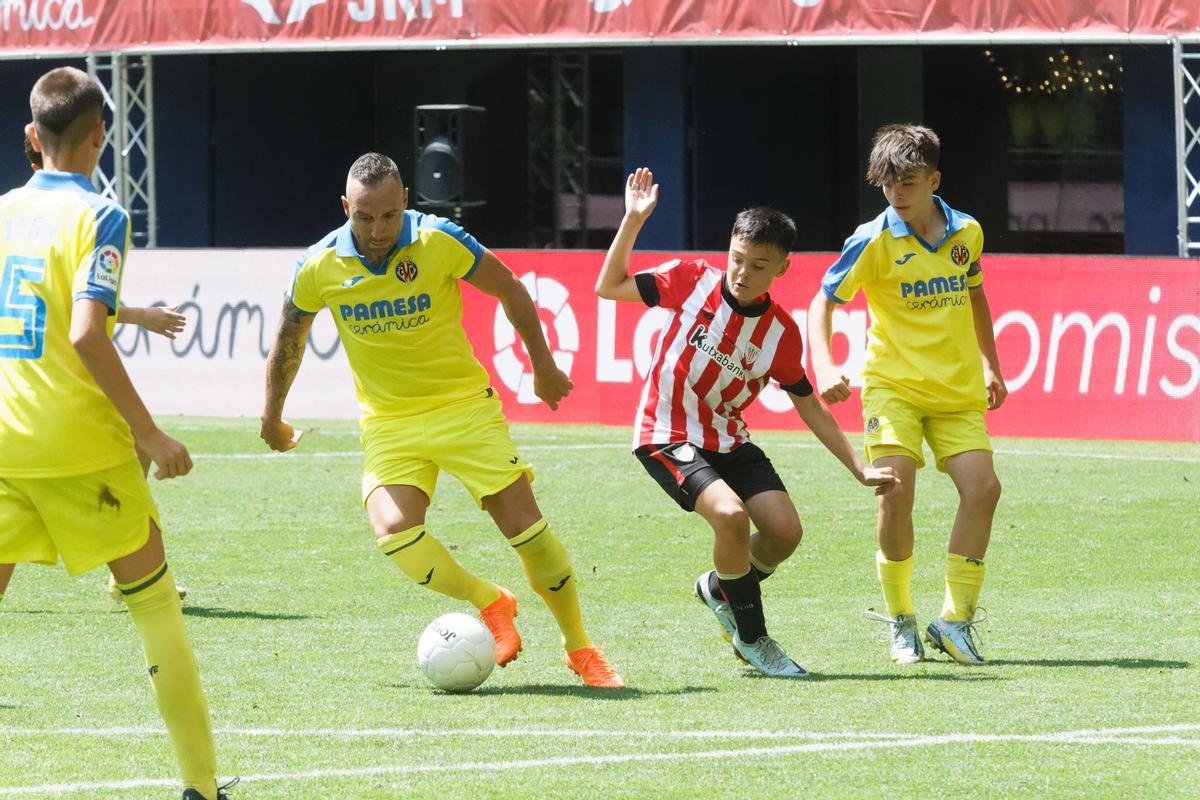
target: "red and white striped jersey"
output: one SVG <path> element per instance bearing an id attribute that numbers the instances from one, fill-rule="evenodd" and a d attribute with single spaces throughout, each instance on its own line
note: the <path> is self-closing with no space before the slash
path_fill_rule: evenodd
<path id="1" fill-rule="evenodd" d="M 701 260 L 674 260 L 634 276 L 644 303 L 671 311 L 662 328 L 640 400 L 634 434 L 634 448 L 649 444 L 665 444 L 685 441 L 704 449 L 728 453 L 750 439 L 741 414 L 771 378 L 802 395 L 808 393 L 803 366 L 803 345 L 799 328 L 788 313 L 766 295 L 749 305 L 741 305 L 725 286 L 724 271 Z"/>

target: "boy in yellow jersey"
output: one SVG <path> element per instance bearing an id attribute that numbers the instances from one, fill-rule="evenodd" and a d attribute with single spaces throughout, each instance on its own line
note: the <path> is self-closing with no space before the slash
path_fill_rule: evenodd
<path id="1" fill-rule="evenodd" d="M 934 194 L 940 185 L 939 141 L 933 130 L 915 125 L 888 125 L 876 131 L 866 180 L 882 189 L 890 207 L 872 221 L 860 226 L 845 244 L 840 258 L 829 268 L 809 310 L 810 345 L 820 395 L 829 404 L 850 398 L 849 382 L 831 360 L 831 323 L 834 306 L 851 300 L 860 288 L 865 292 L 871 315 L 862 391 L 866 452 L 872 464 L 892 467 L 900 477 L 897 490 L 879 497 L 877 569 L 886 603 L 893 661 L 912 664 L 924 658 L 910 589 L 914 533 L 912 519 L 916 469 L 924 465 L 922 439 L 929 443 L 939 471 L 948 473 L 961 496 L 948 547 L 944 603 L 941 614 L 926 630 L 926 641 L 963 664 L 983 664 L 972 630 L 993 517 L 1001 492 L 984 419 L 985 410 L 1000 408 L 1007 394 L 996 351 L 991 315 L 982 284 L 983 233 L 975 219 L 955 210 Z"/>
<path id="2" fill-rule="evenodd" d="M 118 323 L 133 324 L 171 339 L 175 339 L 177 333 L 182 332 L 186 325 L 186 317 L 178 312 L 177 308 L 151 307 L 131 307 L 121 304 L 116 317 Z M 32 170 L 37 171 L 43 168 L 42 154 L 35 149 L 28 135 L 25 135 L 23 144 L 24 152 Z M 3 598 L 10 582 L 15 564 L 0 564 L 0 600 Z M 116 579 L 110 573 L 108 587 L 108 592 L 116 602 L 124 602 L 124 597 L 117 586 Z M 138 453 L 145 474 L 151 462 L 142 452 Z M 188 590 L 181 584 L 176 585 L 181 599 L 185 598 Z"/>
<path id="3" fill-rule="evenodd" d="M 460 280 L 498 299 L 527 348 L 534 371 L 534 392 L 554 410 L 573 385 L 554 363 L 526 288 L 495 255 L 453 222 L 407 209 L 408 192 L 392 159 L 370 152 L 351 165 L 342 202 L 348 222 L 311 247 L 299 263 L 269 358 L 261 436 L 273 450 L 288 451 L 302 436 L 281 418 L 284 403 L 301 361 L 314 313 L 329 308 L 351 367 L 360 408 L 364 450 L 363 501 L 380 550 L 418 584 L 474 605 L 497 641 L 496 663 L 503 666 L 517 657 L 522 641 L 513 623 L 518 603 L 510 591 L 467 572 L 426 529 L 426 514 L 441 469 L 457 477 L 493 519 L 523 563 L 529 584 L 549 607 L 560 628 L 568 666 L 590 686 L 620 688 L 624 682 L 589 637 L 582 623 L 575 578 L 567 553 L 539 509 L 530 487 L 532 469 L 521 459 L 509 435 L 500 402 L 463 331 Z"/>
<path id="4" fill-rule="evenodd" d="M 61 557 L 71 575 L 108 563 L 143 642 L 151 682 L 180 764 L 187 800 L 216 800 L 223 795 L 215 783 L 215 764 L 208 710 L 171 573 L 165 560 L 158 515 L 134 447 L 140 448 L 156 466 L 156 479 L 186 475 L 193 465 L 185 447 L 158 429 L 134 388 L 111 341 L 129 236 L 129 217 L 123 209 L 98 195 L 85 176 L 94 172 L 104 140 L 102 89 L 87 74 L 69 67 L 48 71 L 35 84 L 30 99 L 33 122 L 25 129 L 45 163 L 26 185 L 0 197 L 0 562 L 53 564 Z"/>

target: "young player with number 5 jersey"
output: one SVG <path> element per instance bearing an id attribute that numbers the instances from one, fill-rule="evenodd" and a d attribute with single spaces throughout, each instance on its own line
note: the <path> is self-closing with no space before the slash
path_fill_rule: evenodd
<path id="1" fill-rule="evenodd" d="M 217 800 L 226 796 L 216 785 L 214 752 L 207 704 L 185 628 L 176 585 L 165 559 L 158 515 L 135 446 L 155 464 L 157 479 L 185 476 L 193 465 L 185 447 L 159 430 L 135 390 L 111 341 L 129 238 L 129 216 L 121 207 L 97 194 L 86 176 L 95 170 L 104 140 L 103 89 L 82 70 L 64 67 L 47 72 L 35 84 L 30 99 L 33 122 L 25 128 L 34 148 L 44 155 L 44 165 L 26 185 L 0 197 L 0 475 L 0 563 L 56 563 L 60 557 L 72 575 L 108 564 L 143 642 L 150 679 L 181 768 L 186 800 Z"/>

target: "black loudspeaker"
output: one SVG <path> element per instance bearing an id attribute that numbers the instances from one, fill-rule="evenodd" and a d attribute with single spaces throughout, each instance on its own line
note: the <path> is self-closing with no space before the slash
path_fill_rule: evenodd
<path id="1" fill-rule="evenodd" d="M 460 105 L 424 105 L 415 107 L 415 135 L 416 159 L 414 187 L 416 191 L 416 205 L 466 207 L 483 205 L 486 201 L 481 149 L 484 141 L 485 108 L 476 106 Z"/>

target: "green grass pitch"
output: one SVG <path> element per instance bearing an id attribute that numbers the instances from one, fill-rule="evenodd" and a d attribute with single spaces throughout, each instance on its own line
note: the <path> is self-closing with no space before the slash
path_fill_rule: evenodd
<path id="1" fill-rule="evenodd" d="M 622 692 L 587 691 L 563 665 L 556 630 L 497 531 L 453 479 L 443 475 L 428 524 L 468 567 L 517 591 L 525 648 L 519 659 L 469 696 L 443 696 L 428 686 L 416 667 L 415 641 L 430 618 L 461 606 L 415 587 L 375 549 L 359 502 L 360 456 L 353 422 L 318 422 L 293 454 L 268 457 L 251 420 L 175 419 L 166 428 L 188 444 L 197 461 L 192 476 L 155 485 L 174 572 L 192 591 L 184 606 L 213 712 L 220 773 L 244 778 L 232 798 L 825 797 L 1193 797 L 1200 782 L 1200 543 L 1200 449 L 1195 445 L 998 439 L 996 463 L 1005 490 L 996 519 L 982 601 L 992 617 L 982 628 L 986 667 L 968 669 L 941 659 L 904 669 L 890 664 L 880 626 L 863 619 L 863 609 L 881 604 L 874 572 L 873 497 L 806 433 L 756 435 L 788 485 L 807 531 L 801 549 L 763 588 L 770 630 L 813 675 L 806 681 L 762 680 L 733 658 L 710 614 L 691 595 L 692 581 L 709 566 L 711 539 L 701 519 L 676 509 L 628 453 L 626 429 L 573 426 L 514 426 L 514 437 L 535 468 L 538 500 L 567 545 L 580 578 L 585 620 L 630 685 Z M 124 611 L 105 595 L 101 570 L 72 581 L 63 570 L 22 566 L 0 606 L 0 797 L 178 798 L 174 761 L 150 695 L 135 634 Z M 956 501 L 949 479 L 928 467 L 919 474 L 914 591 L 922 624 L 940 609 L 944 550 Z"/>

